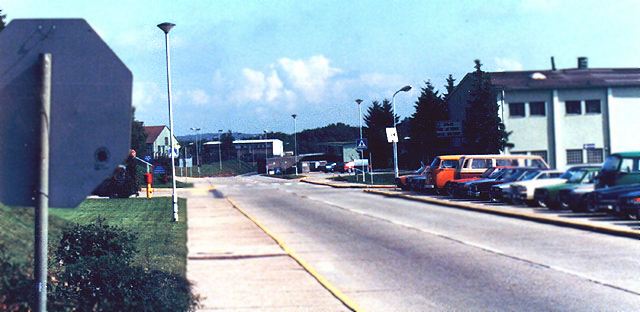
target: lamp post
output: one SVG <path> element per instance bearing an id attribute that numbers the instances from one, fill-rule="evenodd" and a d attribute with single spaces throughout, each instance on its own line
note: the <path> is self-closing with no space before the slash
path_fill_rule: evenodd
<path id="1" fill-rule="evenodd" d="M 393 123 L 394 130 L 396 131 L 396 136 L 397 134 L 396 123 L 395 96 L 400 92 L 406 92 L 410 91 L 412 87 L 410 85 L 406 85 L 400 89 L 395 92 L 392 97 L 392 107 L 393 111 L 392 115 Z M 398 173 L 398 166 L 397 145 L 397 141 L 394 141 L 393 144 L 394 169 L 395 178 L 398 178 L 399 174 Z"/>
<path id="2" fill-rule="evenodd" d="M 265 140 L 265 174 L 267 175 L 269 174 L 268 169 L 268 164 L 267 160 L 268 156 L 268 144 Z M 264 134 L 264 139 L 267 140 L 267 130 L 263 130 Z"/>
<path id="3" fill-rule="evenodd" d="M 167 80 L 168 107 L 169 111 L 170 135 L 170 146 L 171 150 L 170 153 L 172 176 L 172 192 L 173 214 L 173 218 L 175 222 L 179 221 L 178 212 L 178 203 L 176 193 L 175 166 L 174 157 L 175 157 L 174 138 L 174 129 L 172 109 L 171 96 L 171 87 L 170 64 L 169 35 L 170 30 L 175 26 L 175 24 L 166 22 L 158 25 L 157 26 L 164 32 L 165 36 L 166 64 Z"/>
<path id="4" fill-rule="evenodd" d="M 219 145 L 218 143 L 219 159 L 219 170 L 222 171 L 221 151 L 221 135 L 223 131 L 221 128 L 219 131 L 218 129 L 219 137 L 218 135 L 218 139 Z"/>
<path id="5" fill-rule="evenodd" d="M 296 120 L 297 114 L 292 114 L 291 116 L 293 117 L 294 123 L 294 151 L 295 171 L 296 177 L 298 174 L 298 169 L 297 164 L 298 166 L 297 155 L 297 137 Z"/>
<path id="6" fill-rule="evenodd" d="M 356 99 L 355 102 L 357 103 L 359 112 L 359 120 L 358 118 L 359 124 L 359 128 L 360 140 L 361 142 L 363 138 L 362 125 L 362 116 L 361 103 L 364 101 L 360 99 Z M 364 150 L 361 149 L 360 152 L 361 156 L 362 168 L 362 174 L 363 182 L 365 182 L 365 174 L 364 155 Z"/>
<path id="7" fill-rule="evenodd" d="M 196 143 L 195 141 L 196 147 L 196 164 L 198 173 L 198 177 L 200 177 L 201 173 L 200 171 L 199 152 L 199 132 L 201 129 L 202 128 L 197 128 L 191 127 L 190 129 L 195 132 L 196 136 Z"/>

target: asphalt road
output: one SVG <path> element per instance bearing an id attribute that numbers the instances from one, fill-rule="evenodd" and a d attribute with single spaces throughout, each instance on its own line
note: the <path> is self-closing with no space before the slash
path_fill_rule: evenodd
<path id="1" fill-rule="evenodd" d="M 244 209 L 256 217 L 336 286 L 367 311 L 410 311 L 443 310 L 486 311 L 490 310 L 539 311 L 640 311 L 640 241 L 632 239 L 555 226 L 368 194 L 356 189 L 340 189 L 256 176 L 252 177 L 213 179 L 217 196 L 229 196 Z"/>

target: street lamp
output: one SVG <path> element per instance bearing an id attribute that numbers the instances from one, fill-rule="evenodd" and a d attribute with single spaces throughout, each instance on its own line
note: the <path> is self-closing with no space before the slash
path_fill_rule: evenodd
<path id="1" fill-rule="evenodd" d="M 265 144 L 265 174 L 268 175 L 269 175 L 268 168 L 268 164 L 267 160 L 268 154 L 268 142 L 265 140 L 269 139 L 267 137 L 267 130 L 263 130 L 264 134 Z"/>
<path id="2" fill-rule="evenodd" d="M 361 142 L 363 138 L 362 127 L 362 116 L 361 103 L 364 101 L 360 99 L 356 99 L 355 102 L 357 103 L 359 112 L 359 128 L 360 140 Z M 365 174 L 364 155 L 364 150 L 360 149 L 361 158 L 362 166 L 362 171 L 363 183 L 365 180 Z"/>
<path id="3" fill-rule="evenodd" d="M 218 138 L 219 145 L 218 143 L 219 157 L 219 168 L 221 172 L 222 170 L 221 152 L 221 135 L 223 131 L 221 128 L 220 130 L 218 130 L 219 135 Z"/>
<path id="4" fill-rule="evenodd" d="M 400 92 L 407 92 L 411 90 L 413 88 L 409 85 L 406 85 L 400 89 L 395 92 L 392 97 L 392 103 L 393 113 L 392 115 L 394 131 L 395 131 L 397 136 L 396 121 L 395 98 L 395 96 Z M 397 140 L 393 142 L 394 169 L 395 178 L 398 178 L 399 174 L 398 173 L 398 166 L 397 145 Z"/>
<path id="5" fill-rule="evenodd" d="M 164 32 L 165 36 L 166 64 L 167 80 L 168 107 L 169 111 L 170 135 L 170 146 L 171 150 L 170 154 L 172 175 L 172 192 L 173 214 L 173 218 L 175 222 L 179 222 L 178 211 L 178 203 L 176 193 L 175 165 L 174 160 L 175 155 L 174 134 L 173 129 L 174 131 L 171 97 L 171 87 L 170 64 L 169 35 L 170 30 L 176 25 L 174 24 L 166 22 L 158 25 L 157 26 Z"/>
<path id="6" fill-rule="evenodd" d="M 199 132 L 201 129 L 202 128 L 197 128 L 191 127 L 190 129 L 195 132 L 196 136 L 196 143 L 195 141 L 196 147 L 196 164 L 198 172 L 198 176 L 199 178 L 201 173 L 200 171 L 199 152 Z"/>
<path id="7" fill-rule="evenodd" d="M 294 123 L 294 152 L 295 168 L 295 172 L 296 176 L 298 175 L 298 171 L 297 150 L 297 137 L 296 120 L 297 114 L 292 114 L 291 116 L 293 117 Z"/>

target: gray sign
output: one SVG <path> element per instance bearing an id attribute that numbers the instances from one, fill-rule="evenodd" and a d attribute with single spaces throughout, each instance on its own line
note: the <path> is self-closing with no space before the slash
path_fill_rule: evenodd
<path id="1" fill-rule="evenodd" d="M 132 73 L 83 19 L 14 19 L 0 34 L 0 147 L 0 201 L 6 205 L 21 206 L 35 206 L 35 193 L 38 176 L 39 150 L 39 95 L 40 90 L 39 54 L 52 53 L 52 81 L 50 143 L 49 202 L 51 207 L 75 207 L 126 158 L 130 146 Z"/>
<path id="2" fill-rule="evenodd" d="M 436 124 L 436 133 L 437 137 L 444 138 L 462 137 L 462 127 L 460 122 L 456 121 L 438 121 Z"/>

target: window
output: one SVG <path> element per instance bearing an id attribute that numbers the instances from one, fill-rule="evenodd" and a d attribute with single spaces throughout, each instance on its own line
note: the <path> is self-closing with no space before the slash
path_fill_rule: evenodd
<path id="1" fill-rule="evenodd" d="M 530 116 L 545 116 L 546 114 L 545 102 L 530 102 L 529 105 L 530 112 Z"/>
<path id="2" fill-rule="evenodd" d="M 538 156 L 542 157 L 545 161 L 546 163 L 547 159 L 547 151 L 545 150 L 541 150 L 543 151 L 531 151 L 531 155 Z"/>
<path id="3" fill-rule="evenodd" d="M 582 164 L 583 162 L 583 150 L 581 149 L 573 149 L 571 150 L 567 150 L 566 152 L 567 160 L 567 164 Z"/>
<path id="4" fill-rule="evenodd" d="M 169 145 L 169 141 L 168 137 L 166 137 L 164 138 L 165 144 L 165 145 Z"/>
<path id="5" fill-rule="evenodd" d="M 578 115 L 582 113 L 581 106 L 581 101 L 566 101 L 565 104 L 566 114 L 578 114 Z"/>
<path id="6" fill-rule="evenodd" d="M 479 169 L 492 167 L 492 160 L 490 159 L 473 159 L 472 161 L 471 168 L 474 169 Z"/>
<path id="7" fill-rule="evenodd" d="M 525 116 L 524 103 L 509 103 L 509 111 L 510 117 L 523 117 Z"/>
<path id="8" fill-rule="evenodd" d="M 585 101 L 585 106 L 586 113 L 597 114 L 601 113 L 601 104 L 600 100 L 589 100 Z"/>
<path id="9" fill-rule="evenodd" d="M 588 149 L 587 152 L 587 163 L 602 163 L 603 161 L 603 149 Z"/>

